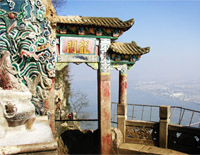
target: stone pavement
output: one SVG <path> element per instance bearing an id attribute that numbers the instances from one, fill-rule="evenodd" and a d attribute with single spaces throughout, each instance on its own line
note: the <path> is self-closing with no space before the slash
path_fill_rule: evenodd
<path id="1" fill-rule="evenodd" d="M 152 154 L 159 155 L 157 154 L 168 155 L 186 155 L 186 153 L 179 152 L 174 150 L 161 148 L 159 147 L 146 145 L 140 144 L 122 143 L 124 144 L 121 144 L 118 148 L 118 153 L 121 154 Z"/>

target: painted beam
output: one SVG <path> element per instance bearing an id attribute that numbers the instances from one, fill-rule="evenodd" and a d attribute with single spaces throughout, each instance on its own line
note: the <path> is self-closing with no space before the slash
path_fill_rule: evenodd
<path id="1" fill-rule="evenodd" d="M 79 63 L 83 63 L 85 62 L 90 63 L 94 63 L 99 62 L 99 56 L 94 55 L 96 56 L 90 55 L 92 56 L 86 55 L 88 56 L 80 55 L 58 55 L 57 58 L 57 62 L 64 63 L 70 62 L 77 63 L 75 62 Z"/>
<path id="2" fill-rule="evenodd" d="M 102 38 L 115 40 L 119 38 L 118 37 L 104 36 L 89 35 L 80 35 L 66 34 L 56 34 L 57 37 L 64 37 L 62 36 L 67 37 L 77 37 L 90 38 L 95 38 L 102 39 Z"/>

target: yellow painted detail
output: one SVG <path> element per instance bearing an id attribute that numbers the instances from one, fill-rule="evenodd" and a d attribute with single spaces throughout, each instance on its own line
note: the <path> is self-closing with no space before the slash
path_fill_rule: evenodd
<path id="1" fill-rule="evenodd" d="M 100 75 L 110 75 L 110 73 L 105 73 L 101 72 Z"/>
<path id="2" fill-rule="evenodd" d="M 56 70 L 62 70 L 64 67 L 68 65 L 68 63 L 56 63 Z"/>

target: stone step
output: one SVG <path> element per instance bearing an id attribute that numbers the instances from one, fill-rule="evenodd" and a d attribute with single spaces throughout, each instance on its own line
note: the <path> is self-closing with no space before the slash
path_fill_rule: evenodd
<path id="1" fill-rule="evenodd" d="M 118 148 L 119 155 L 120 154 L 152 154 L 159 155 L 157 154 L 168 155 L 172 155 L 176 154 L 177 155 L 186 155 L 186 153 L 179 152 L 174 150 L 161 148 L 159 147 L 146 145 L 138 144 L 126 143 L 121 144 Z"/>

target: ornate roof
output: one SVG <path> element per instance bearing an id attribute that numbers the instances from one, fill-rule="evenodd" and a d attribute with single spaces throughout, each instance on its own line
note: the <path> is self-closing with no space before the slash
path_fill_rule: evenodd
<path id="1" fill-rule="evenodd" d="M 74 16 L 59 16 L 54 20 L 58 23 L 69 24 L 80 25 L 95 26 L 104 27 L 113 28 L 117 28 L 127 30 L 134 24 L 134 19 L 131 19 L 127 21 L 123 21 L 118 18 L 104 17 L 92 17 Z"/>
<path id="2" fill-rule="evenodd" d="M 138 46 L 137 46 L 136 42 L 132 41 L 131 43 L 125 43 L 115 42 L 111 43 L 110 47 L 110 51 L 111 50 L 115 53 L 123 54 L 128 55 L 142 55 L 148 53 L 150 51 L 150 47 L 142 48 Z"/>

